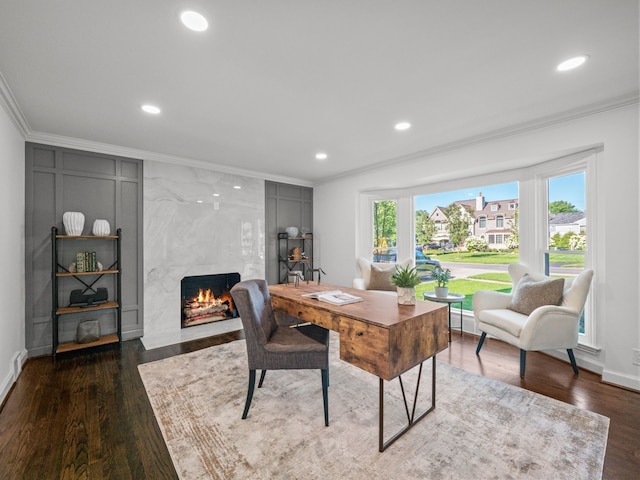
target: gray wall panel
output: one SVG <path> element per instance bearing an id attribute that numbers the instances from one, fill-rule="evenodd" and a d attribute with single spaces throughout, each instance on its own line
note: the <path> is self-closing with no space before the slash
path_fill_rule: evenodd
<path id="1" fill-rule="evenodd" d="M 55 168 L 55 151 L 49 149 L 33 148 L 33 163 L 35 166 L 49 168 Z"/>
<path id="2" fill-rule="evenodd" d="M 67 211 L 81 211 L 85 216 L 84 235 L 91 235 L 94 219 L 107 219 L 114 235 L 118 227 L 123 227 L 123 284 L 126 288 L 126 315 L 123 311 L 123 332 L 127 331 L 127 339 L 142 336 L 142 281 L 141 277 L 142 259 L 142 161 L 31 143 L 27 143 L 25 152 L 26 176 L 26 256 L 25 261 L 26 321 L 25 326 L 26 346 L 31 356 L 51 353 L 51 227 L 56 225 L 63 234 L 62 214 Z M 59 242 L 61 263 L 68 268 L 79 251 L 95 251 L 100 262 L 107 268 L 115 261 L 115 241 L 94 239 L 75 240 L 65 239 Z M 61 342 L 75 339 L 77 322 L 87 319 L 99 318 L 102 333 L 116 332 L 115 311 L 80 313 L 62 317 L 59 332 Z M 81 284 L 67 277 L 58 284 L 60 305 L 68 303 L 71 289 L 81 288 Z M 94 286 L 108 288 L 110 300 L 115 298 L 115 276 L 105 275 Z"/>
<path id="3" fill-rule="evenodd" d="M 121 165 L 121 176 L 124 177 L 136 179 L 139 178 L 140 173 L 139 170 L 139 162 L 131 162 L 122 160 Z"/>
<path id="4" fill-rule="evenodd" d="M 265 182 L 266 226 L 267 240 L 266 244 L 267 250 L 267 263 L 266 276 L 269 283 L 279 283 L 280 277 L 280 266 L 278 262 L 278 251 L 277 234 L 284 231 L 289 226 L 313 228 L 313 188 L 267 181 Z M 305 253 L 312 258 L 313 251 Z"/>
<path id="5" fill-rule="evenodd" d="M 122 251 L 123 272 L 122 277 L 122 303 L 123 307 L 122 324 L 123 332 L 127 332 L 130 336 L 142 336 L 143 332 L 142 325 L 142 317 L 137 310 L 142 308 L 143 283 L 142 272 L 143 265 L 142 246 L 142 214 L 141 205 L 134 201 L 141 196 L 142 183 L 126 180 L 122 180 L 120 184 L 120 202 L 122 206 L 120 214 L 121 221 L 120 225 L 123 230 Z"/>
<path id="6" fill-rule="evenodd" d="M 66 149 L 61 151 L 62 159 L 62 168 L 68 171 L 74 171 L 92 174 L 99 174 L 112 176 L 116 174 L 116 168 L 117 160 L 112 157 L 84 152 L 71 151 Z"/>

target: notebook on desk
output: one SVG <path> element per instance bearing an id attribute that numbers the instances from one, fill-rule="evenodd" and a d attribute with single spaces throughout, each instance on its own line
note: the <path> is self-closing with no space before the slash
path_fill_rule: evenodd
<path id="1" fill-rule="evenodd" d="M 315 299 L 336 305 L 344 305 L 359 302 L 364 300 L 360 297 L 359 297 L 343 292 L 339 290 L 332 290 L 330 291 L 316 292 L 302 295 L 302 296 Z"/>

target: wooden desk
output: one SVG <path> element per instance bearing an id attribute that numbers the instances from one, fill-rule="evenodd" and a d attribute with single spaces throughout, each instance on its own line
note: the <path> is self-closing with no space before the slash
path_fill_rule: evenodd
<path id="1" fill-rule="evenodd" d="M 435 355 L 448 347 L 448 319 L 446 306 L 428 302 L 419 302 L 412 306 L 398 305 L 396 297 L 373 291 L 364 291 L 324 284 L 322 285 L 301 283 L 298 287 L 283 284 L 269 286 L 273 308 L 285 312 L 306 322 L 310 322 L 338 332 L 340 336 L 340 358 L 345 361 L 379 377 L 380 393 L 379 434 L 379 449 L 381 452 L 435 408 Z M 415 397 L 413 407 L 409 409 L 400 375 L 419 364 L 418 385 L 420 381 L 423 361 L 433 359 L 432 378 L 432 407 L 415 417 Z M 384 394 L 383 380 L 389 381 L 399 378 L 407 413 L 408 425 L 386 442 L 383 438 Z M 337 289 L 362 297 L 362 302 L 339 306 L 302 296 L 307 293 Z"/>

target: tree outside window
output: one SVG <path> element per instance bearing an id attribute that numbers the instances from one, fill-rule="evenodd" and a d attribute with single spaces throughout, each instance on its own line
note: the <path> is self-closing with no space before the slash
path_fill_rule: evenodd
<path id="1" fill-rule="evenodd" d="M 373 201 L 373 257 L 374 261 L 383 261 L 392 262 L 396 260 L 396 255 L 395 250 L 397 239 L 397 205 L 395 201 L 391 200 Z"/>
<path id="2" fill-rule="evenodd" d="M 450 241 L 457 246 L 458 251 L 460 251 L 465 239 L 470 236 L 469 226 L 473 213 L 468 207 L 457 203 L 451 203 L 444 211 L 447 218 L 447 226 L 449 233 Z"/>

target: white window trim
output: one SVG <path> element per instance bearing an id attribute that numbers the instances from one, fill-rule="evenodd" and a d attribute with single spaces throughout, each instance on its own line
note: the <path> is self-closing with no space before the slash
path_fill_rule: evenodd
<path id="1" fill-rule="evenodd" d="M 548 162 L 533 169 L 535 173 L 535 191 L 537 216 L 536 221 L 538 225 L 548 225 L 548 219 L 546 213 L 548 198 L 548 179 L 581 172 L 585 172 L 585 207 L 588 217 L 588 247 L 584 254 L 585 268 L 593 268 L 596 263 L 595 252 L 599 251 L 597 208 L 596 209 L 597 188 L 595 170 L 598 153 L 596 150 L 590 150 Z M 579 334 L 579 344 L 587 351 L 591 350 L 598 351 L 598 328 L 595 320 L 596 304 L 596 295 L 590 293 L 585 304 L 585 334 Z M 544 268 L 544 255 L 548 250 L 548 233 L 547 228 L 538 228 L 535 242 L 536 266 L 541 272 Z M 592 281 L 591 292 L 595 289 L 595 281 Z"/>
<path id="2" fill-rule="evenodd" d="M 527 167 L 496 172 L 403 189 L 361 192 L 359 218 L 365 228 L 358 229 L 357 254 L 371 258 L 370 245 L 372 245 L 371 218 L 373 200 L 398 200 L 398 223 L 397 238 L 398 258 L 405 258 L 411 255 L 415 238 L 414 199 L 415 195 L 432 194 L 481 186 L 513 182 L 519 182 L 518 202 L 519 218 L 520 261 L 539 271 L 544 271 L 544 258 L 543 253 L 546 248 L 546 231 L 542 232 L 535 225 L 547 225 L 547 215 L 544 211 L 548 196 L 546 189 L 546 177 L 551 176 L 559 176 L 582 171 L 586 171 L 586 210 L 589 216 L 589 244 L 585 262 L 585 268 L 592 268 L 604 279 L 604 254 L 601 247 L 604 243 L 604 233 L 598 229 L 598 215 L 599 206 L 596 200 L 599 196 L 596 174 L 597 161 L 602 154 L 602 147 L 592 148 Z M 579 348 L 590 353 L 599 351 L 595 318 L 596 306 L 596 297 L 593 293 L 596 283 L 595 277 L 585 308 L 592 314 L 588 315 L 587 335 L 581 335 Z"/>

